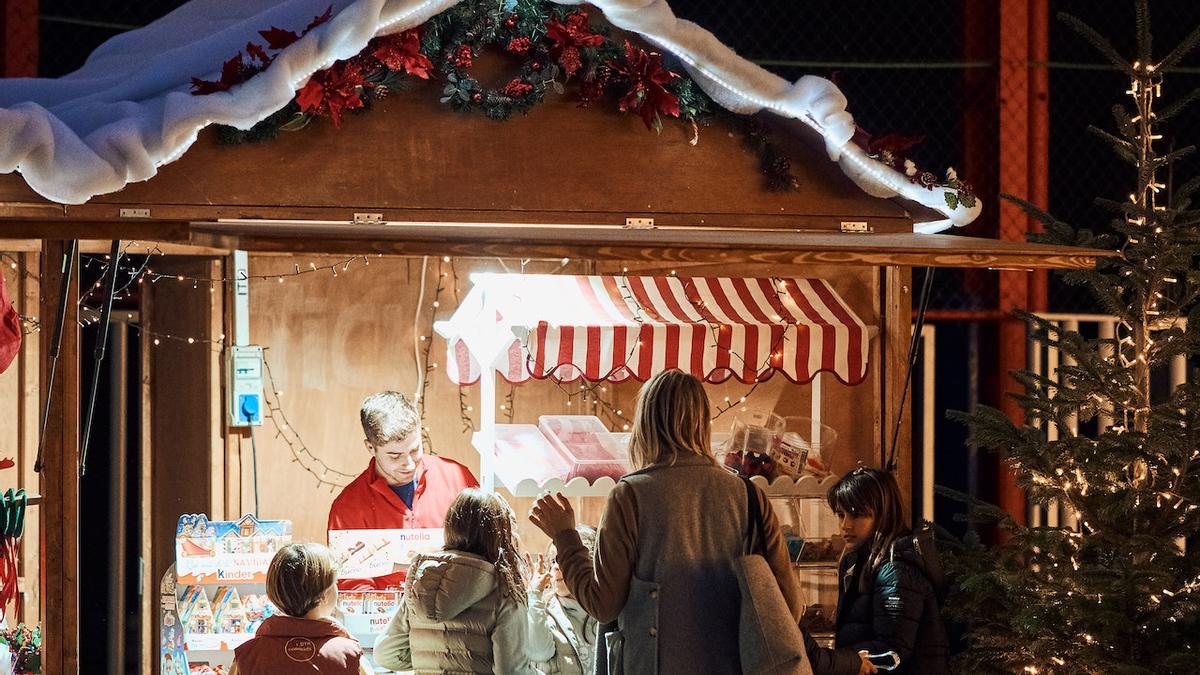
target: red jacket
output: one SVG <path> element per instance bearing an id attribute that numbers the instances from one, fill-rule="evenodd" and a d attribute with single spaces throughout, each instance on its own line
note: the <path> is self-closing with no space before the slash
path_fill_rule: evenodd
<path id="1" fill-rule="evenodd" d="M 443 528 L 446 514 L 452 501 L 466 488 L 478 487 L 478 483 L 467 467 L 452 460 L 427 454 L 415 477 L 413 507 L 411 511 L 392 490 L 385 479 L 378 476 L 373 457 L 364 472 L 342 490 L 330 507 L 327 530 L 431 528 Z M 343 590 L 402 588 L 405 574 L 400 572 L 369 580 L 339 580 L 339 588 Z"/>
<path id="2" fill-rule="evenodd" d="M 236 648 L 234 662 L 238 675 L 310 675 L 315 672 L 351 675 L 359 675 L 363 651 L 358 642 L 339 624 L 333 621 L 308 619 L 279 615 L 275 615 L 264 620 L 255 633 L 255 637 Z"/>

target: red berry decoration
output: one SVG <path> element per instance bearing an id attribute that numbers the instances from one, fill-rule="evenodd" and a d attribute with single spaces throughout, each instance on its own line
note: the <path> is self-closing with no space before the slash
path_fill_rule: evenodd
<path id="1" fill-rule="evenodd" d="M 536 72 L 541 70 L 542 66 L 539 62 L 535 62 L 531 64 L 531 68 Z"/>
<path id="2" fill-rule="evenodd" d="M 504 24 L 505 28 L 511 29 L 515 28 L 516 24 L 516 20 L 510 16 L 509 18 L 505 19 Z"/>
<path id="3" fill-rule="evenodd" d="M 472 95 L 472 101 L 476 103 L 478 103 L 482 101 L 482 94 L 478 92 L 477 92 Z"/>

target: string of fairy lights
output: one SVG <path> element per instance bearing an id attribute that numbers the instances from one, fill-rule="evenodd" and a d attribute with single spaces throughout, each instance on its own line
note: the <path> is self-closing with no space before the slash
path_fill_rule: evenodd
<path id="1" fill-rule="evenodd" d="M 324 273 L 336 279 L 357 267 L 368 267 L 372 257 L 379 258 L 382 254 L 349 256 L 328 262 L 293 263 L 289 271 L 230 276 L 199 276 L 165 272 L 155 266 L 154 261 L 166 255 L 158 244 L 129 241 L 122 247 L 117 278 L 122 279 L 113 296 L 118 301 L 132 298 L 136 286 L 164 282 L 213 293 L 230 282 L 252 280 L 281 283 L 293 278 Z M 265 356 L 267 417 L 271 421 L 277 439 L 286 445 L 294 461 L 315 478 L 320 488 L 337 489 L 353 479 L 354 475 L 338 470 L 310 450 L 288 418 Z M 452 289 L 456 307 L 461 299 L 458 263 L 449 256 L 438 257 L 433 277 L 435 284 L 429 305 L 429 332 L 416 335 L 420 346 L 417 366 L 422 374 L 417 398 L 424 403 L 431 377 L 440 366 L 432 356 L 433 338 L 432 324 L 438 317 L 443 294 Z M 566 408 L 585 407 L 604 418 L 610 428 L 628 432 L 632 424 L 631 416 L 611 399 L 616 393 L 607 382 L 593 382 L 581 377 L 575 384 L 554 376 L 550 379 L 564 395 Z M 225 334 L 208 338 L 149 330 L 131 323 L 156 348 L 165 342 L 189 345 L 204 345 L 223 354 L 228 345 Z M 103 279 L 112 262 L 109 255 L 83 256 L 80 263 L 98 277 L 80 297 L 79 302 L 83 307 L 103 290 Z M 757 377 L 741 396 L 726 396 L 721 404 L 714 407 L 713 421 L 745 404 L 763 380 Z M 464 433 L 476 430 L 476 424 L 465 386 L 458 386 L 459 415 Z M 498 405 L 500 416 L 510 424 L 516 417 L 516 385 L 510 382 Z M 638 300 L 622 280 L 623 294 L 639 323 L 649 320 Z M 768 371 L 786 335 L 784 331 L 756 373 Z M 31 279 L 39 278 L 12 256 L 3 253 L 5 261 Z M 41 326 L 35 317 L 21 316 L 25 334 L 37 333 Z M 422 433 L 428 448 L 433 449 L 424 406 L 420 404 Z M 702 300 L 697 307 L 716 339 L 721 326 L 704 313 Z M 88 327 L 99 321 L 97 313 L 83 313 L 79 325 Z M 552 273 L 559 273 L 571 263 L 570 258 L 563 258 Z M 523 274 L 531 259 L 518 259 L 519 269 Z M 497 259 L 503 270 L 511 272 L 505 260 Z M 776 285 L 781 281 L 773 278 L 777 293 L 786 293 Z"/>

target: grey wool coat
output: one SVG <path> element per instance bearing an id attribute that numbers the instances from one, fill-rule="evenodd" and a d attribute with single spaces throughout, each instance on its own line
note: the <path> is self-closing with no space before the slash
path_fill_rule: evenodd
<path id="1" fill-rule="evenodd" d="M 629 675 L 689 674 L 734 675 L 741 673 L 738 623 L 741 598 L 732 563 L 744 553 L 748 521 L 747 494 L 744 482 L 703 456 L 681 455 L 673 465 L 657 464 L 623 477 L 614 489 L 600 525 L 594 560 L 571 529 L 555 536 L 559 560 L 568 588 L 590 614 L 603 623 L 616 620 L 623 642 L 623 672 Z M 802 612 L 799 590 L 790 567 L 777 520 L 764 494 L 756 490 L 762 512 L 766 557 L 794 614 Z M 597 672 L 601 672 L 606 644 L 602 636 L 598 645 Z"/>

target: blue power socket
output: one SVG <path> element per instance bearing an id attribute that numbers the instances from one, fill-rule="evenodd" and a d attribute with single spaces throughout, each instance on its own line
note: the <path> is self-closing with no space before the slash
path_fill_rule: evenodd
<path id="1" fill-rule="evenodd" d="M 245 424 L 253 424 L 261 422 L 261 406 L 260 397 L 256 394 L 238 394 L 238 422 Z"/>

